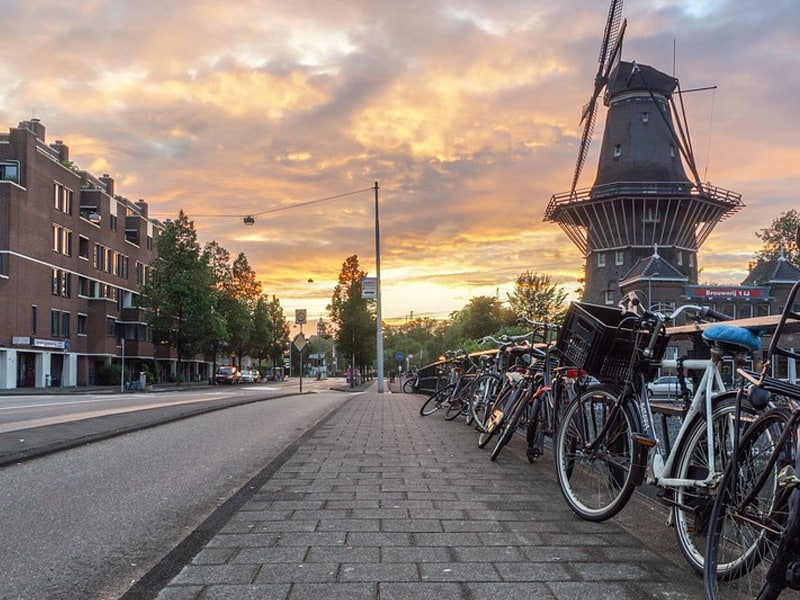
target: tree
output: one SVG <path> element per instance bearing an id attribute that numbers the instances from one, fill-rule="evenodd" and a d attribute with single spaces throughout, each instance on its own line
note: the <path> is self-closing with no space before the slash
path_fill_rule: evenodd
<path id="1" fill-rule="evenodd" d="M 511 310 L 503 307 L 501 302 L 494 296 L 479 296 L 472 298 L 466 306 L 458 311 L 454 311 L 450 316 L 450 322 L 441 331 L 441 341 L 444 349 L 450 349 L 465 348 L 476 340 L 487 335 L 496 334 L 505 328 L 512 327 L 516 324 L 516 314 Z"/>
<path id="2" fill-rule="evenodd" d="M 289 345 L 290 328 L 277 297 L 273 295 L 271 299 L 265 295 L 261 295 L 257 300 L 253 318 L 254 331 L 252 335 L 254 339 L 253 348 L 254 357 L 258 358 L 260 367 L 262 360 L 269 358 L 273 367 L 282 367 L 283 354 Z"/>
<path id="3" fill-rule="evenodd" d="M 231 266 L 231 282 L 228 291 L 229 299 L 227 306 L 228 327 L 231 335 L 230 342 L 238 359 L 238 367 L 242 368 L 242 357 L 253 349 L 253 313 L 258 299 L 261 295 L 261 286 L 244 253 L 240 253 Z"/>
<path id="4" fill-rule="evenodd" d="M 339 353 L 353 363 L 353 367 L 360 368 L 362 372 L 375 356 L 376 348 L 376 324 L 374 310 L 374 301 L 361 298 L 363 278 L 368 274 L 360 270 L 358 256 L 353 254 L 344 261 L 331 301 L 327 308 L 332 322 L 336 329 L 336 342 Z"/>
<path id="5" fill-rule="evenodd" d="M 182 378 L 182 359 L 206 349 L 216 333 L 216 327 L 219 323 L 214 310 L 214 274 L 209 266 L 207 256 L 201 253 L 194 225 L 181 209 L 178 219 L 166 221 L 163 231 L 156 239 L 157 258 L 151 264 L 150 276 L 138 299 L 139 305 L 149 309 L 149 323 L 153 330 L 154 340 L 175 348 L 177 353 L 177 375 Z"/>
<path id="6" fill-rule="evenodd" d="M 796 238 L 798 226 L 800 226 L 800 212 L 795 209 L 791 209 L 774 220 L 770 227 L 762 229 L 754 234 L 765 243 L 763 247 L 754 257 L 760 261 L 776 260 L 782 255 L 789 261 L 796 265 L 800 266 L 800 251 L 798 247 Z"/>
<path id="7" fill-rule="evenodd" d="M 510 306 L 517 315 L 539 322 L 560 323 L 565 317 L 567 293 L 556 285 L 552 283 L 549 275 L 534 273 L 527 271 L 518 275 L 513 292 L 507 294 Z"/>

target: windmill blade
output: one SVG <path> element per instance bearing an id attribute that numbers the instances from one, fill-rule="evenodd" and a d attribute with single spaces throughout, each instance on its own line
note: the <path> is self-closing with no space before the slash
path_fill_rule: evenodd
<path id="1" fill-rule="evenodd" d="M 584 128 L 579 148 L 578 155 L 572 181 L 570 195 L 574 196 L 578 181 L 585 162 L 589 147 L 591 143 L 596 117 L 597 108 L 596 95 L 594 95 L 592 99 L 585 109 L 583 120 Z"/>
<path id="2" fill-rule="evenodd" d="M 607 63 L 608 54 L 609 48 L 616 46 L 619 37 L 623 0 L 612 0 L 609 10 L 603 39 L 598 60 L 600 66 L 598 70 L 598 75 L 604 71 Z"/>
<path id="3" fill-rule="evenodd" d="M 627 21 L 621 21 L 623 0 L 612 0 L 605 27 L 598 60 L 599 64 L 594 84 L 594 89 L 589 101 L 583 108 L 580 122 L 584 127 L 582 135 L 571 188 L 571 194 L 573 196 L 590 146 L 595 124 L 597 109 L 597 99 L 608 81 L 608 77 L 611 69 L 620 55 L 622 40 Z"/>
<path id="4" fill-rule="evenodd" d="M 618 30 L 617 36 L 610 54 L 608 55 L 603 75 L 604 82 L 607 83 L 609 77 L 611 72 L 621 59 L 622 43 L 623 43 L 624 35 L 627 25 L 627 19 L 622 21 L 622 23 Z"/>

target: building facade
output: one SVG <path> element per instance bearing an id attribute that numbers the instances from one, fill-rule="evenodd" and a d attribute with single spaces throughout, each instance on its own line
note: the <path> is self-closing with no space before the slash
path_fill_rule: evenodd
<path id="1" fill-rule="evenodd" d="M 69 148 L 60 140 L 47 144 L 45 126 L 34 118 L 0 135 L 0 389 L 58 386 L 67 387 L 99 384 L 107 369 L 122 369 L 125 381 L 138 380 L 140 371 L 157 370 L 151 331 L 135 301 L 155 255 L 154 242 L 162 225 L 148 216 L 148 205 L 143 201 L 132 202 L 116 194 L 114 180 L 108 175 L 97 177 L 74 167 L 69 158 Z"/>

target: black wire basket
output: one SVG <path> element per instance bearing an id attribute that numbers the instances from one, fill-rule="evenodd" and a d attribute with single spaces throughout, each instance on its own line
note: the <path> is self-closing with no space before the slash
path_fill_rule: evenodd
<path id="1" fill-rule="evenodd" d="M 572 302 L 569 307 L 557 343 L 557 347 L 566 363 L 580 368 L 602 381 L 617 381 L 624 380 L 639 372 L 649 373 L 656 368 L 664 353 L 669 339 L 667 335 L 660 333 L 655 345 L 652 357 L 645 358 L 644 353 L 651 336 L 651 332 L 639 328 L 639 318 L 616 308 L 586 303 Z"/>

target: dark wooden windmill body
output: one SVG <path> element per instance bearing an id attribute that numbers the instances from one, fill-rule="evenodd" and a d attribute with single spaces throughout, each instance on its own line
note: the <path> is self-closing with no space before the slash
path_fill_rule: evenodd
<path id="1" fill-rule="evenodd" d="M 551 197 L 544 219 L 558 223 L 586 258 L 583 301 L 598 303 L 615 303 L 620 295 L 620 284 L 636 285 L 635 273 L 648 273 L 649 288 L 660 274 L 641 268 L 640 262 L 657 256 L 671 266 L 669 276 L 678 297 L 682 285 L 697 283 L 697 252 L 717 223 L 743 207 L 740 195 L 699 181 L 687 129 L 684 120 L 678 79 L 649 66 L 620 60 L 621 48 L 626 22 L 620 20 L 622 0 L 613 0 L 611 5 L 600 55 L 600 64 L 593 93 L 583 112 L 584 128 L 571 190 Z M 576 189 L 591 138 L 600 93 L 608 108 L 595 181 L 590 189 Z M 686 277 L 682 284 L 674 280 L 676 271 Z"/>

